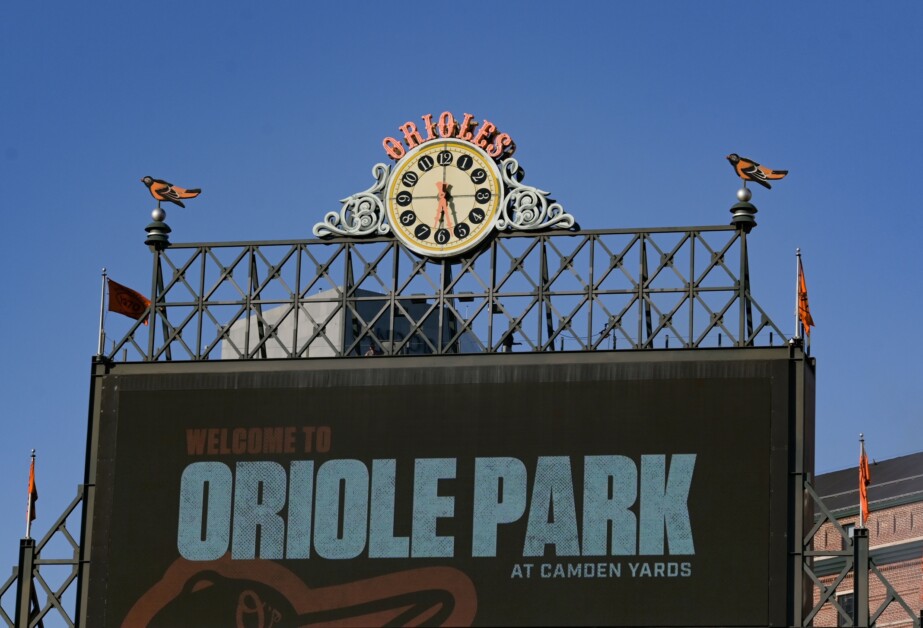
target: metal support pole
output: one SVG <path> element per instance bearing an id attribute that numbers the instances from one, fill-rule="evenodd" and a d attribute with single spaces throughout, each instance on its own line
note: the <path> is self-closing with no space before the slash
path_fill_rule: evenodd
<path id="1" fill-rule="evenodd" d="M 29 628 L 31 605 L 34 596 L 32 576 L 35 558 L 35 540 L 30 538 L 22 538 L 20 545 L 16 604 L 15 617 L 15 628 Z"/>
<path id="2" fill-rule="evenodd" d="M 853 626 L 860 628 L 869 628 L 869 544 L 868 529 L 858 527 L 853 529 L 853 543 L 854 561 L 853 566 L 854 574 L 854 603 Z"/>

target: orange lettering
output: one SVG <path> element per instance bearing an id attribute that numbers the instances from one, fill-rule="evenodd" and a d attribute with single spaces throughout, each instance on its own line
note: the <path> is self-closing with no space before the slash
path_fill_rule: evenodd
<path id="1" fill-rule="evenodd" d="M 235 428 L 232 437 L 232 450 L 234 454 L 242 454 L 246 452 L 247 430 L 244 428 Z"/>
<path id="2" fill-rule="evenodd" d="M 464 118 L 459 127 L 457 135 L 459 139 L 465 140 L 470 142 L 473 138 L 473 136 L 469 129 L 472 125 L 476 126 L 478 122 L 473 119 L 473 115 L 465 113 Z"/>
<path id="3" fill-rule="evenodd" d="M 423 142 L 423 140 L 416 126 L 413 122 L 407 122 L 398 129 L 403 132 L 404 138 L 408 148 L 413 148 Z"/>
<path id="4" fill-rule="evenodd" d="M 392 137 L 386 137 L 383 141 L 383 146 L 387 155 L 394 160 L 398 160 L 406 154 L 406 151 L 401 143 L 396 139 Z"/>
<path id="5" fill-rule="evenodd" d="M 442 138 L 449 138 L 454 136 L 457 126 L 457 122 L 451 112 L 447 111 L 442 113 L 439 119 L 439 133 Z"/>
<path id="6" fill-rule="evenodd" d="M 218 428 L 212 428 L 208 430 L 208 444 L 207 453 L 210 455 L 214 455 L 218 453 L 218 442 L 220 431 Z"/>
<path id="7" fill-rule="evenodd" d="M 492 123 L 484 119 L 482 126 L 474 139 L 474 143 L 482 148 L 486 148 L 492 135 L 496 130 L 496 126 Z"/>
<path id="8" fill-rule="evenodd" d="M 230 454 L 231 450 L 228 443 L 228 429 L 221 429 L 221 437 L 220 454 Z"/>
<path id="9" fill-rule="evenodd" d="M 285 427 L 284 448 L 284 453 L 295 453 L 295 439 L 296 427 Z"/>
<path id="10" fill-rule="evenodd" d="M 206 429 L 186 429 L 187 449 L 187 455 L 202 455 L 205 449 L 206 439 Z"/>
<path id="11" fill-rule="evenodd" d="M 496 136 L 492 145 L 486 149 L 488 155 L 495 158 L 507 153 L 511 154 L 516 149 L 509 134 L 503 133 Z M 505 146 L 509 146 L 509 149 L 504 149 Z"/>
<path id="12" fill-rule="evenodd" d="M 330 427 L 326 426 L 322 426 L 317 429 L 317 435 L 316 444 L 318 452 L 325 453 L 329 451 L 331 446 L 332 436 Z"/>
<path id="13" fill-rule="evenodd" d="M 429 141 L 435 138 L 435 126 L 432 119 L 432 114 L 427 114 L 421 117 L 425 124 L 425 128 L 427 132 L 427 135 L 423 142 Z"/>

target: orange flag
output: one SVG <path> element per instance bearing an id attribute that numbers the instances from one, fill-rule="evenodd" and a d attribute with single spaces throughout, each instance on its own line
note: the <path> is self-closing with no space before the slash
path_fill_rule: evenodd
<path id="1" fill-rule="evenodd" d="M 30 522 L 36 519 L 36 508 L 35 504 L 38 499 L 38 493 L 35 478 L 35 459 L 33 455 L 30 467 L 28 491 L 29 495 L 28 510 L 27 514 L 29 523 Z"/>
<path id="2" fill-rule="evenodd" d="M 804 273 L 800 255 L 798 257 L 798 310 L 799 318 L 808 335 L 810 335 L 811 327 L 815 325 L 809 309 L 808 297 Z"/>
<path id="3" fill-rule="evenodd" d="M 137 320 L 143 317 L 151 304 L 149 300 L 139 293 L 108 278 L 109 298 L 108 310 L 118 313 Z M 149 324 L 146 315 L 144 319 L 144 325 Z"/>
<path id="4" fill-rule="evenodd" d="M 868 459 L 864 447 L 864 440 L 861 445 L 859 465 L 859 492 L 860 498 L 861 522 L 863 527 L 869 516 L 869 505 L 868 501 L 867 488 L 870 482 L 870 471 L 868 463 Z"/>

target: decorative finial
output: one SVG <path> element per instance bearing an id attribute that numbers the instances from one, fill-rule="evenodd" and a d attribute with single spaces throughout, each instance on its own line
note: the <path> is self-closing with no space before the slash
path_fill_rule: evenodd
<path id="1" fill-rule="evenodd" d="M 743 185 L 737 192 L 737 196 L 738 200 L 742 202 L 746 202 L 750 201 L 752 197 L 752 193 L 746 186 L 746 181 Z"/>

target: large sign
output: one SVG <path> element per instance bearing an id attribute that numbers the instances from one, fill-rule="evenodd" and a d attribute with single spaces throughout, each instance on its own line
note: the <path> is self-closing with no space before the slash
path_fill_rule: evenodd
<path id="1" fill-rule="evenodd" d="M 302 626 L 324 623 L 343 625 L 769 625 L 784 615 L 789 577 L 785 560 L 788 513 L 788 449 L 792 440 L 789 366 L 786 349 L 713 352 L 706 361 L 692 353 L 480 356 L 476 363 L 448 358 L 359 358 L 334 364 L 319 360 L 228 364 L 118 365 L 104 378 L 99 423 L 99 466 L 88 622 L 94 626 Z"/>

